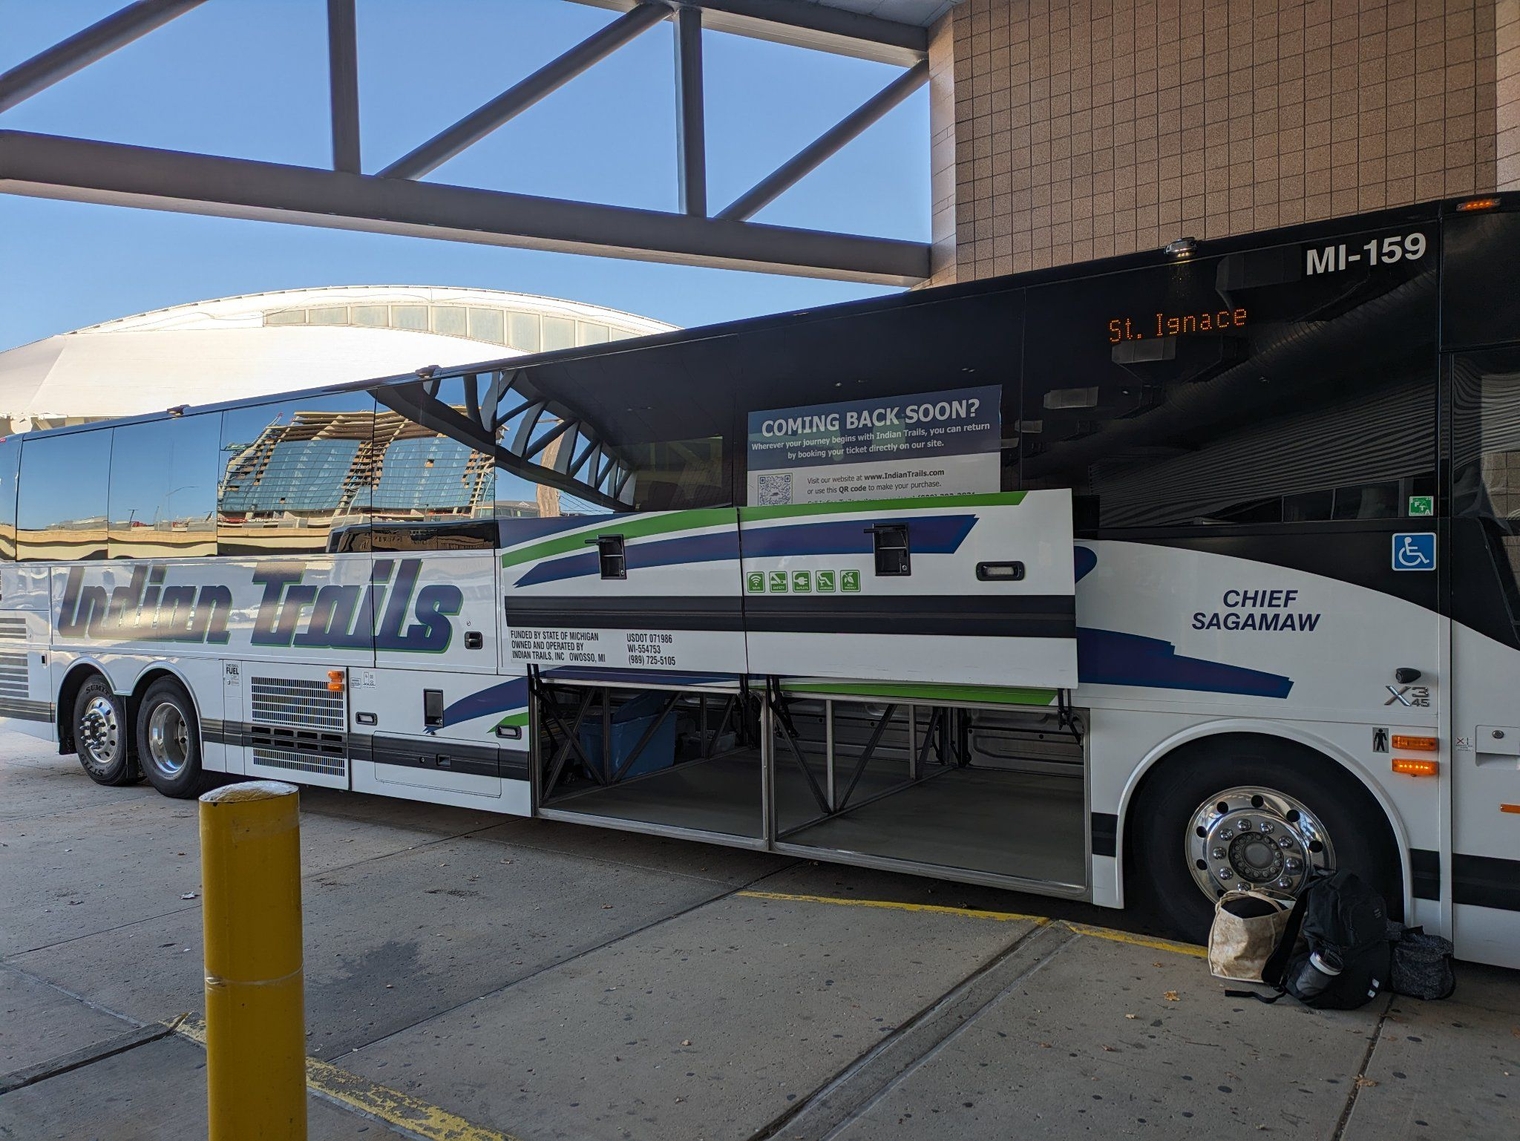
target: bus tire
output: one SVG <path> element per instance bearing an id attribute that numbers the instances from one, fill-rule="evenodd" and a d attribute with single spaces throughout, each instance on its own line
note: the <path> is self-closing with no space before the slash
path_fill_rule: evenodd
<path id="1" fill-rule="evenodd" d="M 194 798 L 206 789 L 208 781 L 200 763 L 202 753 L 198 718 L 188 693 L 178 681 L 165 677 L 151 683 L 139 704 L 137 723 L 137 739 L 139 763 L 149 783 L 163 795 L 174 798 Z"/>
<path id="2" fill-rule="evenodd" d="M 89 777 L 98 784 L 109 786 L 129 785 L 142 778 L 133 754 L 131 735 L 125 700 L 114 693 L 105 678 L 94 673 L 80 687 L 75 697 L 73 711 L 72 736 L 80 762 Z"/>
<path id="3" fill-rule="evenodd" d="M 1206 942 L 1218 894 L 1243 886 L 1293 896 L 1318 868 L 1343 867 L 1354 872 L 1383 895 L 1392 919 L 1403 913 L 1400 865 L 1392 831 L 1380 806 L 1353 776 L 1322 753 L 1295 743 L 1257 735 L 1227 734 L 1192 742 L 1177 749 L 1146 780 L 1129 812 L 1127 857 L 1136 898 L 1145 914 L 1177 937 L 1195 943 Z"/>

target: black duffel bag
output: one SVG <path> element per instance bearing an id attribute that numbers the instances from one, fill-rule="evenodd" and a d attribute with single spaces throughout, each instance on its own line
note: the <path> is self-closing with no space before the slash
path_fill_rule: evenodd
<path id="1" fill-rule="evenodd" d="M 1428 1000 L 1449 998 L 1456 986 L 1452 962 L 1454 950 L 1452 942 L 1442 937 L 1425 933 L 1422 927 L 1409 928 L 1390 920 L 1388 927 L 1388 937 L 1391 947 L 1390 989 L 1401 995 Z"/>

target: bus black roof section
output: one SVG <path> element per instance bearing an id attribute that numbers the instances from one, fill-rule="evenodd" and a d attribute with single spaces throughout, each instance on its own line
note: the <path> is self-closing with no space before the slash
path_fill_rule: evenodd
<path id="1" fill-rule="evenodd" d="M 1011 367 L 1009 298 L 1030 287 L 1174 264 L 1163 251 L 1150 251 L 818 308 L 793 311 L 594 346 L 523 355 L 434 371 L 438 378 L 501 371 L 520 373 L 533 388 L 578 411 L 610 445 L 715 435 L 736 429 L 734 391 L 750 384 L 763 385 L 765 408 L 848 398 L 850 378 L 870 375 L 875 395 L 921 389 L 928 360 L 943 374 L 949 357 L 971 384 L 998 382 L 1000 369 Z M 1377 228 L 1434 221 L 1451 214 L 1456 200 L 1409 206 L 1198 243 L 1197 258 L 1303 243 Z M 417 384 L 418 372 L 334 385 L 307 387 L 264 396 L 46 430 L 51 435 L 285 401 L 296 398 Z M 658 394 L 657 404 L 643 394 Z"/>

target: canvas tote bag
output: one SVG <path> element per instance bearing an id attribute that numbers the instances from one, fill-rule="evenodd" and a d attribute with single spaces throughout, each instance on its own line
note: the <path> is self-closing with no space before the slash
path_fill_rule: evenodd
<path id="1" fill-rule="evenodd" d="M 1238 981 L 1261 982 L 1265 963 L 1277 945 L 1291 915 L 1291 902 L 1260 891 L 1231 890 L 1218 900 L 1209 936 L 1208 963 L 1211 974 L 1220 978 Z"/>

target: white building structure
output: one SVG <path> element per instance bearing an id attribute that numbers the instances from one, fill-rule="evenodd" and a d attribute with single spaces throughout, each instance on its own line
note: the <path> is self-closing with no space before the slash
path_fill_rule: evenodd
<path id="1" fill-rule="evenodd" d="M 249 294 L 164 308 L 60 334 L 0 352 L 0 435 L 192 404 L 238 399 L 313 385 L 400 374 L 430 365 L 451 366 L 671 331 L 669 324 L 594 305 L 527 294 L 481 289 L 415 286 L 336 286 Z"/>

